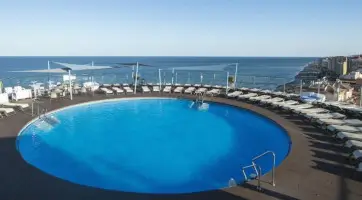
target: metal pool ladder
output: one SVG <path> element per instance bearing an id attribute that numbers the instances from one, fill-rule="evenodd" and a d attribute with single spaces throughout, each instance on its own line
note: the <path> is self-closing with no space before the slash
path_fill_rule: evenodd
<path id="1" fill-rule="evenodd" d="M 258 185 L 257 188 L 260 192 L 261 188 L 261 182 L 267 183 L 272 185 L 275 186 L 275 170 L 276 156 L 274 152 L 272 151 L 267 151 L 257 156 L 252 159 L 252 164 L 247 166 L 244 166 L 242 169 L 243 174 L 246 181 L 250 181 L 251 179 L 255 179 L 258 181 Z M 255 163 L 255 161 L 264 156 L 268 154 L 271 154 L 273 158 L 272 169 L 272 179 L 271 181 L 267 181 L 261 180 L 262 170 L 260 166 Z M 251 174 L 250 178 L 247 177 L 245 170 L 249 168 L 253 168 L 255 172 L 255 174 Z"/>

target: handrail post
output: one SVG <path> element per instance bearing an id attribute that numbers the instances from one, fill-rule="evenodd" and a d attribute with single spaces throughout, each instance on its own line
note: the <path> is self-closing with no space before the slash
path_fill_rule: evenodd
<path id="1" fill-rule="evenodd" d="M 274 152 L 272 152 L 273 157 L 273 161 L 272 176 L 272 185 L 275 186 L 275 169 L 276 161 L 276 157 Z"/>
<path id="2" fill-rule="evenodd" d="M 258 166 L 258 171 L 259 169 L 258 176 L 258 190 L 261 191 L 262 190 L 261 185 L 261 175 L 262 171 L 261 173 L 261 168 L 262 167 Z"/>

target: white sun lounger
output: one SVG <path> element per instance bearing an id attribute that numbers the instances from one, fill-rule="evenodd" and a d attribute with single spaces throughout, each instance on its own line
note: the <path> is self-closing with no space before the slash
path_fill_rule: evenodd
<path id="1" fill-rule="evenodd" d="M 133 93 L 134 92 L 130 87 L 126 86 L 123 87 L 123 88 L 126 92 L 127 93 Z"/>
<path id="2" fill-rule="evenodd" d="M 211 95 L 212 96 L 221 94 L 220 93 L 220 89 L 215 88 L 213 89 L 212 89 L 206 92 L 207 95 Z"/>
<path id="3" fill-rule="evenodd" d="M 144 93 L 148 93 L 152 91 L 147 87 L 149 86 L 142 86 L 142 92 Z"/>
<path id="4" fill-rule="evenodd" d="M 304 109 L 296 108 L 297 109 L 292 109 L 293 112 L 296 113 L 303 115 L 310 113 L 328 113 L 329 111 L 329 110 L 321 108 L 308 108 Z"/>
<path id="5" fill-rule="evenodd" d="M 357 105 L 352 105 L 348 106 L 341 106 L 342 108 L 350 111 L 357 112 L 362 112 L 362 108 L 360 107 L 355 106 Z"/>
<path id="6" fill-rule="evenodd" d="M 311 119 L 345 119 L 346 117 L 345 115 L 335 112 L 333 113 L 308 113 L 304 115 L 306 118 Z"/>
<path id="7" fill-rule="evenodd" d="M 297 101 L 292 100 L 288 100 L 288 101 L 277 102 L 273 102 L 271 103 L 273 107 L 281 107 L 285 105 L 296 105 L 300 103 Z"/>
<path id="8" fill-rule="evenodd" d="M 20 108 L 18 109 L 22 110 L 29 107 L 29 104 L 23 103 L 13 103 L 9 102 L 9 95 L 6 93 L 0 93 L 0 106 L 15 108 Z M 1 91 L 1 87 L 0 89 Z"/>
<path id="9" fill-rule="evenodd" d="M 299 97 L 300 95 L 299 94 L 289 93 L 285 95 L 288 97 Z"/>
<path id="10" fill-rule="evenodd" d="M 166 86 L 163 90 L 164 93 L 171 93 L 171 86 Z"/>
<path id="11" fill-rule="evenodd" d="M 343 132 L 339 132 L 334 136 L 337 138 L 343 140 L 349 140 L 362 141 L 362 133 L 357 133 Z"/>
<path id="12" fill-rule="evenodd" d="M 261 90 L 260 93 L 267 94 L 271 94 L 273 92 L 270 90 Z"/>
<path id="13" fill-rule="evenodd" d="M 101 88 L 99 89 L 107 95 L 110 94 L 114 94 L 112 90 L 110 90 L 107 88 Z"/>
<path id="14" fill-rule="evenodd" d="M 244 93 L 241 92 L 243 91 L 235 91 L 231 93 L 229 93 L 228 92 L 227 97 L 234 98 Z"/>
<path id="15" fill-rule="evenodd" d="M 323 125 L 341 125 L 354 126 L 358 125 L 356 126 L 362 126 L 359 122 L 361 122 L 360 120 L 352 119 L 344 119 L 346 120 L 340 119 L 318 119 L 317 122 L 318 124 Z"/>
<path id="16" fill-rule="evenodd" d="M 258 92 L 262 90 L 257 88 L 253 88 L 249 90 L 252 92 Z"/>
<path id="17" fill-rule="evenodd" d="M 362 141 L 353 140 L 349 140 L 347 141 L 346 141 L 344 146 L 348 147 L 349 148 L 357 149 L 362 150 Z"/>
<path id="18" fill-rule="evenodd" d="M 271 103 L 284 101 L 284 99 L 279 97 L 274 97 L 276 98 L 268 99 L 263 99 L 259 102 L 262 104 L 271 104 Z"/>
<path id="19" fill-rule="evenodd" d="M 289 110 L 302 109 L 312 108 L 314 106 L 310 104 L 303 104 L 291 105 L 285 104 L 287 105 L 282 105 L 281 107 L 286 110 Z"/>
<path id="20" fill-rule="evenodd" d="M 249 91 L 251 89 L 246 87 L 242 87 L 238 89 L 241 89 L 239 90 L 245 91 Z"/>
<path id="21" fill-rule="evenodd" d="M 12 108 L 0 108 L 0 113 L 1 113 L 6 116 L 8 116 L 12 114 L 15 114 L 16 113 L 14 109 Z"/>
<path id="22" fill-rule="evenodd" d="M 175 88 L 173 92 L 176 93 L 182 93 L 182 92 L 184 89 L 184 87 L 179 86 Z"/>
<path id="23" fill-rule="evenodd" d="M 345 121 L 347 125 L 358 127 L 362 127 L 362 121 L 358 119 L 346 119 L 343 121 Z"/>
<path id="24" fill-rule="evenodd" d="M 155 92 L 160 92 L 160 87 L 158 86 L 153 86 L 152 91 Z"/>
<path id="25" fill-rule="evenodd" d="M 248 99 L 248 98 L 257 96 L 257 94 L 255 93 L 249 93 L 247 94 L 243 94 L 238 96 L 237 98 L 240 99 Z"/>
<path id="26" fill-rule="evenodd" d="M 278 92 L 272 92 L 271 94 L 279 96 L 283 96 L 283 97 L 287 94 L 280 91 L 276 91 Z"/>
<path id="27" fill-rule="evenodd" d="M 343 120 L 339 119 L 319 119 L 315 122 L 318 122 L 316 123 L 322 126 L 335 125 L 344 125 L 346 124 Z"/>
<path id="28" fill-rule="evenodd" d="M 22 110 L 29 107 L 29 104 L 23 103 L 13 103 L 9 102 L 7 103 L 0 103 L 0 105 L 7 107 L 11 107 L 18 108 Z"/>
<path id="29" fill-rule="evenodd" d="M 189 94 L 191 94 L 196 90 L 195 87 L 191 87 L 187 88 L 184 92 L 184 93 Z"/>
<path id="30" fill-rule="evenodd" d="M 119 94 L 124 93 L 124 90 L 121 89 L 117 87 L 112 87 L 111 89 L 115 92 L 117 93 L 115 94 Z"/>
<path id="31" fill-rule="evenodd" d="M 332 132 L 362 132 L 362 127 L 357 127 L 342 125 L 329 125 L 327 126 L 327 130 L 328 130 Z"/>
<path id="32" fill-rule="evenodd" d="M 204 93 L 207 91 L 207 88 L 198 88 L 195 92 L 195 94 L 199 94 Z"/>
<path id="33" fill-rule="evenodd" d="M 269 99 L 272 97 L 268 95 L 260 95 L 262 96 L 250 97 L 249 100 L 252 101 L 260 101 L 265 99 Z"/>

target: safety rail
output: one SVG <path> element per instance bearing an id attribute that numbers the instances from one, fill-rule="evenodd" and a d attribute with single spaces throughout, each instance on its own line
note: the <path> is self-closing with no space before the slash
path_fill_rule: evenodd
<path id="1" fill-rule="evenodd" d="M 32 108 L 31 115 L 34 116 L 35 116 L 34 111 L 34 104 L 36 104 L 36 110 L 37 108 L 36 116 L 40 118 L 42 114 L 43 115 L 47 112 L 47 108 L 44 106 L 40 104 L 44 103 L 45 102 L 39 101 L 34 99 L 32 102 Z"/>
<path id="2" fill-rule="evenodd" d="M 195 95 L 197 95 L 196 99 L 196 103 L 203 103 L 204 101 L 204 93 L 202 92 L 197 94 Z"/>
<path id="3" fill-rule="evenodd" d="M 257 180 L 258 182 L 257 188 L 260 192 L 262 190 L 261 186 L 261 182 L 264 182 L 272 185 L 275 186 L 275 170 L 276 156 L 274 152 L 272 151 L 267 151 L 257 156 L 252 159 L 252 164 L 247 166 L 245 166 L 242 168 L 242 172 L 244 176 L 245 181 L 249 181 L 250 180 L 246 174 L 245 170 L 249 168 L 253 168 L 255 172 L 255 174 L 252 178 Z M 261 180 L 262 173 L 262 169 L 260 165 L 257 165 L 255 161 L 264 156 L 268 154 L 271 154 L 273 157 L 272 176 L 272 181 L 267 181 Z"/>
<path id="4" fill-rule="evenodd" d="M 272 181 L 270 182 L 266 182 L 268 183 L 274 186 L 275 186 L 275 170 L 276 160 L 276 156 L 274 152 L 272 151 L 267 151 L 257 156 L 252 159 L 252 163 L 255 164 L 255 161 L 260 158 L 268 154 L 271 154 L 273 158 L 272 174 Z M 260 167 L 260 171 L 261 171 L 261 167 L 259 166 Z"/>
<path id="5" fill-rule="evenodd" d="M 259 174 L 255 164 L 253 163 L 252 165 L 244 166 L 242 169 L 242 170 L 244 177 L 245 180 L 250 180 L 247 176 L 245 172 L 245 170 L 249 168 L 253 168 L 256 173 L 256 176 L 259 176 Z M 255 176 L 254 178 L 256 178 Z"/>

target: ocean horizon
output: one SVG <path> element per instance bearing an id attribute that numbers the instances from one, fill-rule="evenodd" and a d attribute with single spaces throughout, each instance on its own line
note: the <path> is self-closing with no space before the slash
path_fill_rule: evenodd
<path id="1" fill-rule="evenodd" d="M 271 89 L 275 89 L 277 86 L 287 82 L 293 81 L 295 76 L 309 63 L 316 60 L 319 57 L 236 57 L 232 56 L 228 57 L 222 56 L 0 56 L 0 78 L 3 82 L 5 86 L 21 85 L 25 86 L 29 85 L 32 81 L 47 82 L 48 78 L 48 74 L 29 73 L 11 72 L 13 71 L 47 69 L 47 65 L 48 61 L 69 63 L 76 64 L 89 64 L 93 61 L 95 65 L 110 65 L 113 63 L 130 63 L 137 62 L 153 66 L 149 68 L 140 68 L 139 72 L 146 82 L 158 83 L 158 69 L 162 69 L 162 82 L 167 83 L 171 82 L 172 73 L 169 69 L 178 67 L 201 66 L 208 67 L 233 63 L 238 63 L 237 84 L 247 87 L 255 87 Z M 90 80 L 90 76 L 93 76 L 95 81 L 102 83 L 128 83 L 132 82 L 132 68 L 122 68 L 124 69 L 100 70 L 95 70 L 91 72 L 83 71 L 78 71 L 75 73 L 79 82 L 84 82 Z M 203 84 L 217 84 L 224 85 L 226 78 L 226 72 L 195 71 L 185 72 L 179 71 L 177 83 L 200 83 L 200 75 L 202 74 L 203 78 L 202 80 Z M 61 75 L 51 74 L 51 80 L 57 82 L 61 81 Z M 235 68 L 230 66 L 226 70 L 230 72 L 230 75 L 234 75 Z M 50 68 L 58 68 L 59 66 L 52 64 Z"/>

